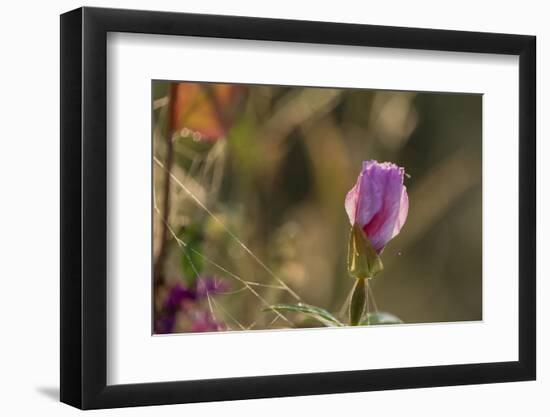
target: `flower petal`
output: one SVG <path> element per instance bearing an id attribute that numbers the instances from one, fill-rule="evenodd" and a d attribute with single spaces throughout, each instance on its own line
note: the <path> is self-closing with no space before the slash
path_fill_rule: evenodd
<path id="1" fill-rule="evenodd" d="M 370 222 L 382 206 L 383 188 L 383 177 L 377 176 L 377 167 L 378 163 L 375 161 L 364 161 L 362 170 L 355 185 L 346 197 L 345 205 L 351 225 L 358 224 L 362 226 Z"/>
<path id="2" fill-rule="evenodd" d="M 381 253 L 387 243 L 400 232 L 408 213 L 408 199 L 406 188 L 403 184 L 404 178 L 404 169 L 399 167 L 392 163 L 380 163 L 372 160 L 363 162 L 362 170 L 355 185 L 346 196 L 345 207 L 352 225 L 356 224 L 361 227 L 377 253 Z"/>
<path id="3" fill-rule="evenodd" d="M 409 203 L 407 191 L 405 186 L 403 186 L 399 211 L 398 217 L 391 237 L 395 237 L 400 231 L 404 224 L 406 220 L 408 215 Z"/>

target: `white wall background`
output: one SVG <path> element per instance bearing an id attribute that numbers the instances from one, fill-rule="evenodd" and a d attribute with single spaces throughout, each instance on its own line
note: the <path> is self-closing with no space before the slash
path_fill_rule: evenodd
<path id="1" fill-rule="evenodd" d="M 0 215 L 0 319 L 2 335 L 0 346 L 0 409 L 2 415 L 75 415 L 78 411 L 57 402 L 58 388 L 59 222 L 59 14 L 83 4 L 76 1 L 62 0 L 53 4 L 46 2 L 4 2 L 1 15 L 0 138 L 1 142 L 0 185 L 1 194 Z M 276 399 L 100 411 L 93 415 L 162 416 L 166 415 L 283 416 L 305 415 L 332 416 L 347 413 L 358 415 L 456 416 L 481 415 L 515 416 L 519 415 L 540 416 L 549 415 L 550 363 L 546 356 L 550 342 L 550 304 L 542 301 L 550 296 L 550 285 L 545 279 L 550 269 L 544 258 L 550 247 L 550 219 L 539 214 L 550 210 L 550 193 L 546 185 L 550 179 L 550 165 L 543 166 L 543 161 L 550 157 L 550 148 L 542 139 L 549 134 L 549 122 L 543 119 L 550 94 L 550 84 L 544 77 L 548 73 L 550 54 L 550 30 L 545 2 L 526 0 L 519 2 L 462 0 L 448 4 L 438 1 L 381 1 L 369 3 L 346 0 L 325 3 L 288 0 L 265 2 L 250 0 L 203 0 L 196 2 L 157 0 L 89 1 L 85 4 L 92 6 L 116 7 L 349 22 L 389 25 L 533 34 L 538 36 L 538 208 L 539 212 L 538 235 L 538 312 L 539 350 L 538 381 L 534 382 Z"/>

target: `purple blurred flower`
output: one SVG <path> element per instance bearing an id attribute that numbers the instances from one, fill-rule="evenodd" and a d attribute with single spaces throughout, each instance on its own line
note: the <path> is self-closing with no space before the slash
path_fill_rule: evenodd
<path id="1" fill-rule="evenodd" d="M 156 320 L 155 325 L 155 334 L 163 334 L 172 333 L 174 329 L 176 321 L 176 317 L 175 314 L 168 314 L 160 317 Z"/>
<path id="2" fill-rule="evenodd" d="M 192 322 L 190 332 L 199 332 L 220 331 L 225 330 L 224 324 L 215 320 L 211 313 L 207 311 L 199 311 L 195 316 Z"/>
<path id="3" fill-rule="evenodd" d="M 198 278 L 193 286 L 187 286 L 182 283 L 177 283 L 170 288 L 163 303 L 163 308 L 155 322 L 155 333 L 160 334 L 173 333 L 179 316 L 182 324 L 192 332 L 197 332 L 218 331 L 225 330 L 225 325 L 221 322 L 216 321 L 209 310 L 204 310 L 204 303 L 208 296 L 213 296 L 225 292 L 229 287 L 224 281 L 218 278 L 210 276 L 202 276 Z"/>
<path id="4" fill-rule="evenodd" d="M 228 290 L 229 286 L 222 280 L 218 278 L 209 276 L 202 276 L 197 279 L 195 293 L 198 298 L 205 298 L 208 294 L 212 295 L 222 293 Z"/>
<path id="5" fill-rule="evenodd" d="M 185 286 L 181 284 L 175 284 L 170 290 L 164 303 L 164 309 L 170 312 L 174 312 L 179 309 L 180 309 L 184 301 L 191 301 L 195 300 L 196 296 L 195 292 L 191 290 Z"/>
<path id="6" fill-rule="evenodd" d="M 378 254 L 382 252 L 387 243 L 399 233 L 407 217 L 408 211 L 408 197 L 406 189 L 403 183 L 404 179 L 404 169 L 388 162 L 380 163 L 373 160 L 363 162 L 362 170 L 355 185 L 346 196 L 345 205 L 346 211 L 352 225 L 359 225 Z"/>

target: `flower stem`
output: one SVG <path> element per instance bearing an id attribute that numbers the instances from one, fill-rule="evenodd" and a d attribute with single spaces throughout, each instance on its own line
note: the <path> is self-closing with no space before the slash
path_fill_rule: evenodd
<path id="1" fill-rule="evenodd" d="M 364 314 L 366 307 L 367 302 L 366 289 L 366 278 L 357 278 L 354 287 L 352 297 L 350 302 L 349 315 L 349 322 L 351 326 L 357 326 L 360 322 Z"/>
<path id="2" fill-rule="evenodd" d="M 177 83 L 172 83 L 170 87 L 168 126 L 166 136 L 166 155 L 164 181 L 164 187 L 162 195 L 163 200 L 162 211 L 162 218 L 164 221 L 163 227 L 161 232 L 160 247 L 154 266 L 154 283 L 155 289 L 163 285 L 165 280 L 164 277 L 164 263 L 167 256 L 168 248 L 168 244 L 169 228 L 168 224 L 170 216 L 171 172 L 174 160 L 174 149 L 173 138 L 175 127 L 174 121 L 176 109 L 175 105 L 177 90 Z"/>

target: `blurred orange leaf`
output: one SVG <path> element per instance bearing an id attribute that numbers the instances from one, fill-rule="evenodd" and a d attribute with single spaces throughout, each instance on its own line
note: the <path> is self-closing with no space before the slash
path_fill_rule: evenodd
<path id="1" fill-rule="evenodd" d="M 234 121 L 239 109 L 239 105 L 245 93 L 246 87 L 238 85 L 226 84 L 192 83 L 176 83 L 172 91 L 174 101 L 172 127 L 174 131 L 184 130 L 184 133 L 193 134 L 195 139 L 211 141 L 224 137 Z"/>

